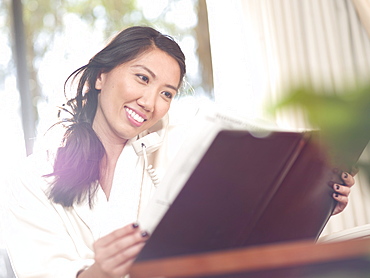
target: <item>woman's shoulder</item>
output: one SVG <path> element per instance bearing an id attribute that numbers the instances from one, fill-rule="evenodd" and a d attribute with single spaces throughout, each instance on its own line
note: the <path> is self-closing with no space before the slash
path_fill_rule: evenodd
<path id="1" fill-rule="evenodd" d="M 37 151 L 28 156 L 20 162 L 20 167 L 24 173 L 35 175 L 39 176 L 40 174 L 42 176 L 49 173 L 53 170 L 53 158 L 54 156 L 52 152 L 43 150 L 41 151 Z"/>
<path id="2" fill-rule="evenodd" d="M 12 167 L 14 168 L 8 174 L 8 184 L 11 190 L 17 192 L 22 191 L 25 189 L 28 191 L 39 191 L 43 192 L 47 189 L 48 185 L 47 179 L 43 176 L 52 172 L 53 168 L 52 158 L 48 151 L 38 151 L 20 160 L 16 167 Z"/>

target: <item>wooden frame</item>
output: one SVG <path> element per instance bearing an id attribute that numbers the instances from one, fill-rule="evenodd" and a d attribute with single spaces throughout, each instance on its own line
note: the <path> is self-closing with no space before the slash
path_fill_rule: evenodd
<path id="1" fill-rule="evenodd" d="M 345 266 L 346 262 L 358 261 L 368 265 L 367 270 L 363 268 L 360 270 L 370 274 L 370 239 L 362 239 L 358 240 L 354 240 L 330 243 L 315 244 L 310 241 L 303 241 L 275 244 L 245 248 L 221 252 L 217 252 L 187 256 L 168 258 L 135 263 L 132 268 L 130 273 L 132 278 L 155 277 L 199 277 L 223 275 L 241 274 L 256 273 L 259 271 L 270 271 L 271 274 L 280 269 L 299 268 L 308 268 L 317 265 L 332 267 Z M 262 277 L 256 275 L 252 277 Z"/>

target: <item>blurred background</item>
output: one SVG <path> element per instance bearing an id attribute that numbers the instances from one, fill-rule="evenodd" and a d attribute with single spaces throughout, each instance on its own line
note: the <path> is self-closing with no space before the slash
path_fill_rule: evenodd
<path id="1" fill-rule="evenodd" d="M 187 76 L 183 96 L 175 105 L 183 115 L 205 102 L 217 102 L 234 110 L 242 116 L 263 118 L 275 121 L 280 127 L 303 128 L 313 125 L 300 107 L 290 107 L 271 114 L 266 107 L 276 103 L 289 93 L 289 88 L 298 84 L 309 84 L 317 89 L 316 94 L 342 96 L 347 92 L 343 88 L 356 88 L 369 81 L 370 67 L 370 9 L 368 0 L 231 0 L 227 1 L 183 0 L 121 0 L 117 1 L 97 0 L 3 0 L 0 4 L 0 109 L 1 132 L 0 145 L 0 189 L 4 190 L 1 178 L 16 165 L 18 160 L 37 149 L 38 138 L 56 121 L 56 107 L 64 102 L 63 87 L 64 81 L 72 71 L 83 65 L 120 30 L 131 25 L 149 25 L 175 38 L 187 56 Z M 370 234 L 370 188 L 366 175 L 361 173 L 356 176 L 356 185 L 351 195 L 350 205 L 345 212 L 332 218 L 324 231 L 323 236 L 362 227 Z M 367 148 L 360 159 L 369 161 L 369 152 Z M 352 125 L 361 124 L 353 118 Z M 370 109 L 370 104 L 363 109 Z"/>

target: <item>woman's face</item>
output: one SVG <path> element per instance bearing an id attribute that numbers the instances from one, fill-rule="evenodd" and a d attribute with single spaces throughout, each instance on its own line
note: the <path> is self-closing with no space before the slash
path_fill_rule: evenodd
<path id="1" fill-rule="evenodd" d="M 180 68 L 176 60 L 164 51 L 158 49 L 154 49 L 140 55 L 135 59 L 120 65 L 109 72 L 105 73 L 101 73 L 96 82 L 95 88 L 101 91 L 99 95 L 97 111 L 93 124 L 93 128 L 103 143 L 121 144 L 134 137 L 143 131 L 151 127 L 156 123 L 168 112 L 172 98 L 175 96 L 180 82 Z"/>

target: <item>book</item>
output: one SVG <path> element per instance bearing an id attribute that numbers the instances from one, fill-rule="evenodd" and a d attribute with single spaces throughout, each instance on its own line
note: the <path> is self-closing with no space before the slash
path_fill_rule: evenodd
<path id="1" fill-rule="evenodd" d="M 138 261 L 224 250 L 276 242 L 306 239 L 316 240 L 331 215 L 336 203 L 332 196 L 333 191 L 330 181 L 340 182 L 340 171 L 329 162 L 327 150 L 320 140 L 320 131 L 308 130 L 297 131 L 280 129 L 272 125 L 243 119 L 221 110 L 212 108 L 200 112 L 195 121 L 189 137 L 175 157 L 170 169 L 166 174 L 148 206 L 139 220 L 140 226 L 152 234 L 137 258 Z M 355 155 L 354 161 L 359 158 L 360 152 Z"/>

